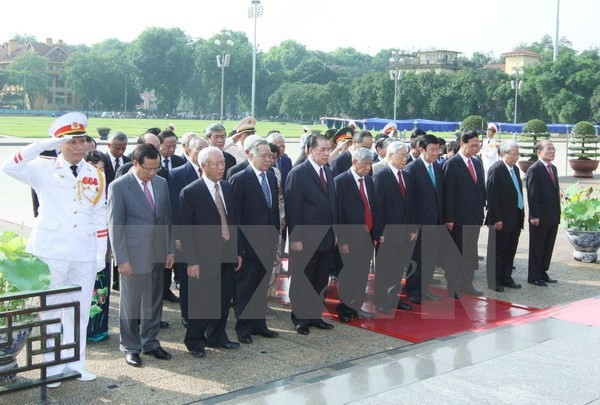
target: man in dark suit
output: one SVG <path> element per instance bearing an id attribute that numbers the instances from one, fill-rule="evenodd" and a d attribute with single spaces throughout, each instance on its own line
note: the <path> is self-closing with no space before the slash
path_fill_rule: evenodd
<path id="1" fill-rule="evenodd" d="M 136 367 L 141 366 L 140 352 L 151 355 L 158 359 L 167 360 L 172 357 L 161 347 L 157 337 L 159 331 L 162 308 L 162 286 L 164 268 L 172 268 L 174 261 L 174 248 L 171 235 L 171 212 L 167 184 L 164 179 L 155 176 L 160 167 L 160 156 L 158 151 L 152 144 L 138 145 L 133 154 L 133 167 L 130 172 L 111 183 L 108 202 L 109 230 L 113 254 L 121 276 L 120 327 L 120 349 L 125 355 L 127 364 Z"/>
<path id="2" fill-rule="evenodd" d="M 434 269 L 438 262 L 440 231 L 440 226 L 443 222 L 443 177 L 441 167 L 437 162 L 440 152 L 440 144 L 438 138 L 433 135 L 425 135 L 420 138 L 419 145 L 419 158 L 408 164 L 405 170 L 411 178 L 413 191 L 413 198 L 415 209 L 415 222 L 421 226 L 419 235 L 412 258 L 416 264 L 416 269 L 411 269 L 411 274 L 406 279 L 406 291 L 410 301 L 420 305 L 424 298 L 435 301 L 441 298 L 430 293 L 428 287 L 432 280 Z"/>
<path id="3" fill-rule="evenodd" d="M 203 171 L 199 166 L 198 159 L 198 155 L 201 150 L 208 146 L 207 140 L 196 137 L 190 140 L 188 144 L 189 157 L 187 163 L 172 170 L 169 174 L 168 181 L 173 223 L 176 231 L 174 236 L 176 249 L 181 252 L 181 237 L 179 233 L 181 223 L 180 216 L 180 204 L 179 197 L 181 192 L 185 187 L 201 177 Z M 175 271 L 178 275 L 180 295 L 180 306 L 183 326 L 187 325 L 188 313 L 188 297 L 187 293 L 188 289 L 186 263 L 179 261 L 174 266 Z"/>
<path id="4" fill-rule="evenodd" d="M 277 131 L 270 131 L 267 136 L 267 141 L 276 145 L 279 149 L 279 157 L 275 163 L 275 167 L 279 169 L 281 173 L 281 187 L 284 191 L 287 177 L 292 167 L 292 162 L 288 155 L 285 152 L 286 146 L 286 142 L 285 138 L 282 134 Z"/>
<path id="5" fill-rule="evenodd" d="M 182 226 L 182 240 L 183 261 L 187 262 L 188 286 L 188 324 L 184 342 L 193 357 L 205 357 L 205 346 L 233 349 L 239 347 L 239 343 L 230 341 L 225 330 L 231 301 L 233 297 L 236 274 L 241 265 L 241 257 L 238 253 L 236 227 L 238 223 L 236 203 L 233 192 L 233 186 L 222 179 L 225 169 L 225 161 L 222 151 L 215 147 L 208 146 L 198 154 L 198 161 L 203 172 L 202 177 L 184 188 L 180 195 L 180 218 Z"/>
<path id="6" fill-rule="evenodd" d="M 444 208 L 444 222 L 458 250 L 462 257 L 455 260 L 448 258 L 445 264 L 449 295 L 457 298 L 463 293 L 479 296 L 484 294 L 473 287 L 474 270 L 478 268 L 478 240 L 480 228 L 483 224 L 486 193 L 484 180 L 485 176 L 480 162 L 473 158 L 477 152 L 479 145 L 479 134 L 475 131 L 463 131 L 460 138 L 461 147 L 458 154 L 449 159 L 444 166 L 443 172 Z"/>
<path id="7" fill-rule="evenodd" d="M 550 140 L 543 140 L 534 146 L 539 160 L 531 166 L 526 174 L 527 194 L 529 213 L 529 231 L 530 239 L 528 269 L 528 282 L 538 286 L 547 286 L 547 283 L 556 283 L 557 281 L 549 277 L 548 273 L 561 214 L 560 201 L 560 193 L 557 170 L 552 163 L 555 157 L 555 148 Z"/>
<path id="8" fill-rule="evenodd" d="M 173 131 L 167 130 L 162 130 L 158 135 L 160 143 L 159 149 L 161 154 L 161 165 L 169 171 L 184 164 L 186 162 L 182 157 L 175 154 L 176 149 L 177 145 L 178 139 L 176 135 Z"/>
<path id="9" fill-rule="evenodd" d="M 348 322 L 353 318 L 372 318 L 375 314 L 362 309 L 371 261 L 373 257 L 373 248 L 379 243 L 382 231 L 373 179 L 368 175 L 371 170 L 373 155 L 369 149 L 360 147 L 352 151 L 352 167 L 345 172 L 337 176 L 334 180 L 337 193 L 336 197 L 338 224 L 335 231 L 338 238 L 338 246 L 342 258 L 343 266 L 338 276 L 338 287 L 341 302 L 335 307 L 341 322 Z"/>
<path id="10" fill-rule="evenodd" d="M 252 134 L 246 137 L 243 142 L 244 152 L 248 157 L 250 148 L 252 148 L 259 140 L 265 140 L 261 136 Z M 249 161 L 247 157 L 242 163 L 238 163 L 234 166 L 229 169 L 226 173 L 226 178 L 228 182 L 232 176 L 244 170 L 249 166 Z"/>
<path id="11" fill-rule="evenodd" d="M 333 249 L 336 241 L 332 227 L 337 221 L 333 175 L 327 164 L 331 148 L 330 141 L 321 135 L 313 135 L 310 139 L 308 157 L 305 162 L 293 168 L 289 173 L 286 184 L 285 201 L 286 218 L 289 231 L 290 261 L 291 282 L 289 294 L 293 307 L 291 317 L 297 332 L 303 335 L 309 334 L 309 326 L 314 326 L 320 329 L 332 329 L 333 325 L 327 323 L 320 318 L 323 307 L 322 301 L 333 259 Z"/>
<path id="12" fill-rule="evenodd" d="M 119 130 L 110 135 L 107 145 L 109 150 L 104 155 L 104 169 L 106 180 L 106 189 L 115 178 L 116 171 L 126 163 L 131 162 L 130 158 L 124 155 L 124 153 L 127 147 L 128 139 L 127 135 Z"/>
<path id="13" fill-rule="evenodd" d="M 410 144 L 410 148 L 409 152 L 407 156 L 407 165 L 418 158 L 420 154 L 419 145 L 421 137 L 426 134 L 422 134 L 424 135 L 419 135 L 415 137 L 411 137 Z"/>
<path id="14" fill-rule="evenodd" d="M 181 144 L 183 151 L 180 157 L 183 159 L 184 163 L 188 161 L 191 152 L 189 144 L 192 139 L 198 137 L 198 134 L 194 132 L 186 132 L 181 138 Z"/>
<path id="15" fill-rule="evenodd" d="M 486 223 L 489 227 L 490 235 L 488 245 L 487 274 L 487 282 L 489 288 L 498 292 L 503 292 L 505 287 L 517 289 L 522 287 L 512 279 L 512 269 L 520 235 L 524 222 L 524 201 L 520 173 L 516 163 L 519 158 L 519 145 L 513 141 L 506 141 L 499 145 L 501 160 L 493 164 L 488 171 L 487 184 L 487 210 Z M 491 258 L 495 255 L 495 261 Z"/>
<path id="16" fill-rule="evenodd" d="M 252 334 L 270 338 L 278 337 L 278 333 L 268 329 L 265 319 L 267 295 L 272 267 L 275 260 L 280 227 L 277 179 L 274 174 L 268 170 L 273 163 L 273 157 L 268 142 L 263 139 L 251 143 L 248 153 L 249 166 L 232 177 L 230 181 L 233 185 L 240 227 L 240 241 L 243 252 L 243 265 L 237 274 L 236 287 L 236 296 L 234 307 L 237 320 L 235 327 L 239 342 L 248 344 L 253 342 Z M 250 138 L 246 138 L 244 145 L 247 149 L 246 141 Z"/>
<path id="17" fill-rule="evenodd" d="M 157 136 L 150 132 L 146 132 L 137 139 L 137 145 L 141 145 L 147 143 L 152 145 L 159 151 L 160 146 L 160 142 Z M 130 171 L 133 166 L 133 162 L 130 161 L 120 166 L 116 171 L 115 175 L 115 179 L 120 177 L 126 174 Z M 168 170 L 161 165 L 157 175 L 167 180 L 168 178 Z"/>
<path id="18" fill-rule="evenodd" d="M 237 164 L 236 158 L 229 153 L 223 150 L 225 144 L 226 136 L 226 131 L 223 125 L 218 123 L 215 123 L 206 128 L 205 132 L 205 136 L 210 146 L 216 147 L 223 152 L 226 164 L 224 174 L 226 174 L 228 170 Z"/>
<path id="19" fill-rule="evenodd" d="M 360 130 L 353 135 L 352 144 L 346 151 L 338 155 L 331 163 L 331 169 L 335 177 L 349 169 L 352 165 L 352 160 L 351 153 L 358 148 L 363 148 L 371 149 L 373 142 L 372 134 L 367 130 Z"/>
<path id="20" fill-rule="evenodd" d="M 387 146 L 386 165 L 373 176 L 375 191 L 377 198 L 377 211 L 381 219 L 385 239 L 378 248 L 376 260 L 375 285 L 375 305 L 377 310 L 385 314 L 392 314 L 395 308 L 403 310 L 411 310 L 412 306 L 402 301 L 398 296 L 405 267 L 408 267 L 417 237 L 417 226 L 408 226 L 415 223 L 414 209 L 412 196 L 413 192 L 410 175 L 403 171 L 406 164 L 408 149 L 406 145 L 398 141 L 393 141 Z"/>

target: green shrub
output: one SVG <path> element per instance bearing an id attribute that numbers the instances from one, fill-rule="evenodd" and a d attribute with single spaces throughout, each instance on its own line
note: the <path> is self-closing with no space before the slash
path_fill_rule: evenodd
<path id="1" fill-rule="evenodd" d="M 476 131 L 481 132 L 487 127 L 487 123 L 481 116 L 477 115 L 471 115 L 464 119 L 461 123 L 460 127 L 461 131 Z"/>
<path id="2" fill-rule="evenodd" d="M 544 134 L 548 134 L 548 128 L 547 126 L 542 120 L 538 119 L 533 119 L 531 120 L 530 120 L 524 125 L 523 130 L 524 133 Z"/>
<path id="3" fill-rule="evenodd" d="M 584 121 L 580 121 L 572 128 L 572 142 L 569 146 L 568 156 L 575 159 L 590 160 L 600 156 L 598 149 L 598 137 L 594 126 L 590 122 Z"/>
<path id="4" fill-rule="evenodd" d="M 543 139 L 548 139 L 549 135 L 547 126 L 541 119 L 531 119 L 523 126 L 523 132 L 519 137 L 519 142 L 521 157 L 526 158 L 533 163 L 538 160 L 537 154 L 534 148 L 537 142 Z"/>

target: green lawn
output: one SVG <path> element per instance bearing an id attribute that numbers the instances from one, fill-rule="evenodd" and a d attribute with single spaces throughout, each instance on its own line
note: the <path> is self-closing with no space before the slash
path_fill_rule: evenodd
<path id="1" fill-rule="evenodd" d="M 99 127 L 106 127 L 125 132 L 129 137 L 134 138 L 143 133 L 147 129 L 153 127 L 164 129 L 170 123 L 174 124 L 176 133 L 180 136 L 187 132 L 192 131 L 203 134 L 204 129 L 216 121 L 169 119 L 131 119 L 109 118 L 90 118 L 88 124 L 88 133 L 95 138 L 99 136 L 95 129 Z M 47 117 L 28 117 L 0 116 L 0 135 L 28 138 L 42 137 L 48 137 L 48 128 L 55 118 Z M 302 133 L 302 125 L 295 123 L 269 122 L 257 122 L 257 133 L 264 136 L 269 130 L 278 130 L 287 138 L 298 138 Z M 224 125 L 228 133 L 237 125 L 238 121 L 225 121 Z M 310 129 L 325 131 L 327 127 L 323 125 L 310 125 Z"/>

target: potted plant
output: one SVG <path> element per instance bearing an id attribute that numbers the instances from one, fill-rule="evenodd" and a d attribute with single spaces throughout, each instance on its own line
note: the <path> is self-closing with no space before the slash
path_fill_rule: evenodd
<path id="1" fill-rule="evenodd" d="M 572 145 L 569 146 L 568 156 L 573 159 L 569 159 L 569 164 L 574 171 L 574 177 L 585 178 L 589 178 L 593 177 L 593 172 L 597 169 L 599 161 L 595 159 L 600 156 L 598 149 L 598 137 L 594 126 L 590 122 L 582 121 L 576 124 L 572 130 Z"/>
<path id="2" fill-rule="evenodd" d="M 567 238 L 574 248 L 573 256 L 577 260 L 588 263 L 596 261 L 598 256 L 597 252 L 600 246 L 600 192 L 592 187 L 582 187 L 577 183 L 570 186 L 564 191 L 562 199 L 562 215 L 567 233 Z"/>
<path id="3" fill-rule="evenodd" d="M 99 127 L 98 126 L 97 131 L 101 140 L 107 140 L 110 132 L 111 128 L 105 127 Z"/>
<path id="4" fill-rule="evenodd" d="M 542 120 L 536 119 L 531 119 L 523 126 L 523 131 L 519 139 L 520 152 L 522 158 L 526 158 L 526 160 L 521 160 L 517 162 L 524 175 L 532 164 L 533 165 L 538 159 L 537 153 L 535 152 L 534 147 L 538 141 L 549 138 L 549 132 L 546 124 Z"/>
<path id="5" fill-rule="evenodd" d="M 473 131 L 482 132 L 487 127 L 487 123 L 481 116 L 477 115 L 472 115 L 465 118 L 460 124 L 460 131 Z"/>
<path id="6" fill-rule="evenodd" d="M 50 272 L 48 266 L 39 259 L 24 251 L 27 243 L 26 239 L 12 232 L 3 232 L 0 236 L 0 297 L 13 293 L 46 289 L 50 282 Z M 0 333 L 0 356 L 4 359 L 0 363 L 0 371 L 5 371 L 17 367 L 16 358 L 26 341 L 32 329 L 26 325 L 37 319 L 36 315 L 27 314 L 13 316 L 13 326 L 18 325 L 19 329 L 12 329 L 12 345 L 6 345 L 8 339 L 7 332 Z M 12 311 L 27 308 L 30 303 L 30 299 L 14 298 L 0 301 L 0 313 L 7 315 Z M 0 327 L 6 327 L 8 318 L 3 315 L 0 319 Z M 14 382 L 14 375 L 7 375 L 0 382 Z"/>

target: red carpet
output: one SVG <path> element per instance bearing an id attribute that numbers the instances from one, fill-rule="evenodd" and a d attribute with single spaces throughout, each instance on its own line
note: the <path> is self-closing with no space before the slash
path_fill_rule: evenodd
<path id="1" fill-rule="evenodd" d="M 372 319 L 354 319 L 347 324 L 413 342 L 419 342 L 454 335 L 461 332 L 483 330 L 508 323 L 514 323 L 515 319 L 539 311 L 538 309 L 514 304 L 508 302 L 486 298 L 466 295 L 457 300 L 449 297 L 445 289 L 432 289 L 433 293 L 443 298 L 440 302 L 426 301 L 421 305 L 413 305 L 413 311 L 396 311 L 394 315 L 387 315 L 379 313 Z M 338 303 L 337 290 L 335 284 L 329 286 L 326 302 L 327 311 L 322 314 L 337 321 L 335 307 Z M 283 303 L 288 303 L 287 290 L 289 283 L 288 275 L 284 274 L 280 278 L 278 293 Z M 375 312 L 372 301 L 368 300 L 362 308 L 371 312 Z M 367 295 L 372 294 L 373 276 L 371 274 L 367 288 Z M 600 305 L 599 299 L 596 305 Z"/>
<path id="2" fill-rule="evenodd" d="M 548 318 L 552 318 L 584 324 L 592 326 L 600 326 L 600 297 L 594 297 L 558 306 L 549 307 L 538 311 L 519 319 L 514 320 L 513 324 L 518 324 L 532 322 L 542 319 Z"/>

